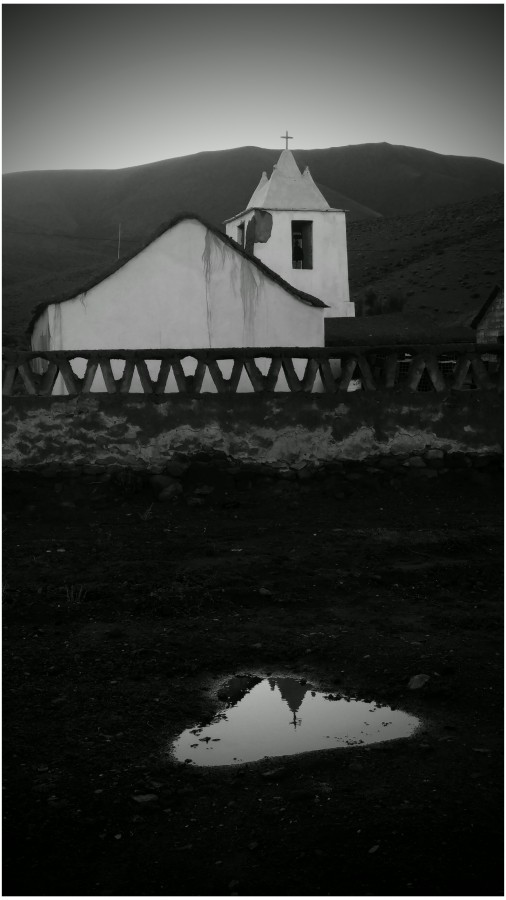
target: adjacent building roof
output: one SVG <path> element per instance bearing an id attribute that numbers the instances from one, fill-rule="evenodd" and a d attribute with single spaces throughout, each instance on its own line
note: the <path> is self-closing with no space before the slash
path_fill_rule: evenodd
<path id="1" fill-rule="evenodd" d="M 329 317 L 325 319 L 325 346 L 365 346 L 372 345 L 376 346 L 403 345 L 421 345 L 443 343 L 475 343 L 476 335 L 471 327 L 456 322 L 442 324 L 425 317 L 411 313 L 396 313 L 353 318 Z"/>
<path id="2" fill-rule="evenodd" d="M 283 288 L 298 300 L 314 307 L 327 308 L 326 304 L 318 298 L 299 290 L 287 282 L 279 275 L 253 256 L 245 251 L 237 242 L 223 233 L 196 214 L 190 213 L 183 213 L 161 226 L 157 230 L 142 246 L 107 269 L 102 271 L 80 288 L 73 290 L 72 294 L 58 295 L 40 303 L 34 309 L 27 330 L 28 336 L 32 333 L 35 322 L 47 307 L 53 304 L 59 304 L 74 299 L 78 296 L 87 292 L 113 274 L 138 255 L 158 238 L 182 222 L 188 220 L 196 220 L 224 243 L 229 245 L 233 250 L 253 264 L 262 274 Z"/>
<path id="3" fill-rule="evenodd" d="M 287 210 L 330 211 L 332 209 L 313 180 L 308 167 L 301 173 L 291 151 L 283 150 L 277 163 L 274 168 L 269 179 L 265 171 L 245 210 L 226 221 L 232 221 L 249 209 Z"/>
<path id="4" fill-rule="evenodd" d="M 470 324 L 473 329 L 476 329 L 498 297 L 503 296 L 504 288 L 496 284 L 488 297 L 478 311 L 473 317 Z"/>

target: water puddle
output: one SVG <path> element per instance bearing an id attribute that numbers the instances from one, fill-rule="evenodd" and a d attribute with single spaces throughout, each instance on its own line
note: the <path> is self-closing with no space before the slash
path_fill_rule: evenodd
<path id="1" fill-rule="evenodd" d="M 411 736 L 420 723 L 418 719 L 402 711 L 360 700 L 317 691 L 307 682 L 290 677 L 276 677 L 235 676 L 225 683 L 218 692 L 218 700 L 227 707 L 219 712 L 209 724 L 202 724 L 186 730 L 172 745 L 172 755 L 178 761 L 203 766 L 236 765 L 259 760 L 263 758 L 298 754 L 310 751 L 363 745 Z"/>

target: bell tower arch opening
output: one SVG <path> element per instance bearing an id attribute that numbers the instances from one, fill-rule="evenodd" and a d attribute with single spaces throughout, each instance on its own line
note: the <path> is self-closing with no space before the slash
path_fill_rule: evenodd
<path id="1" fill-rule="evenodd" d="M 302 220 L 304 221 L 293 220 L 291 224 L 292 260 L 292 268 L 297 269 L 313 269 L 313 225 L 312 221 Z"/>

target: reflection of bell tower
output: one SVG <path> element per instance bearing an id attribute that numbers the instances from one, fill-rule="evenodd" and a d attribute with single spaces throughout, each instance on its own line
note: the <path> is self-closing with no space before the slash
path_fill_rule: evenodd
<path id="1" fill-rule="evenodd" d="M 277 678 L 268 680 L 272 691 L 276 685 L 279 690 L 282 699 L 288 706 L 293 715 L 292 723 L 295 729 L 301 725 L 301 718 L 297 719 L 297 713 L 301 705 L 305 695 L 310 686 L 304 686 L 300 684 L 292 678 Z"/>

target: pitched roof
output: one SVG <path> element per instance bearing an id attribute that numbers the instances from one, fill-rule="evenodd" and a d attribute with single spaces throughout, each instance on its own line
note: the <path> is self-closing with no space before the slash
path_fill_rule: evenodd
<path id="1" fill-rule="evenodd" d="M 183 221 L 192 220 L 197 221 L 224 243 L 230 246 L 241 256 L 248 260 L 264 275 L 284 289 L 297 299 L 311 306 L 321 308 L 328 308 L 326 304 L 318 298 L 297 289 L 255 257 L 248 253 L 233 239 L 226 235 L 194 213 L 182 213 L 167 223 L 160 226 L 140 248 L 118 261 L 113 265 L 99 273 L 83 286 L 73 291 L 71 295 L 58 295 L 36 305 L 33 310 L 26 334 L 31 335 L 36 321 L 46 308 L 53 304 L 60 304 L 87 292 L 113 274 L 141 253 L 158 238 L 179 224 Z"/>
<path id="2" fill-rule="evenodd" d="M 470 326 L 474 329 L 476 329 L 498 296 L 503 293 L 504 288 L 496 284 L 488 297 L 470 322 Z"/>
<path id="3" fill-rule="evenodd" d="M 259 183 L 245 209 L 294 210 L 331 211 L 330 206 L 313 180 L 308 167 L 301 173 L 291 151 L 283 150 L 277 163 L 273 168 L 270 179 L 264 171 Z M 227 221 L 232 221 L 235 216 Z"/>

